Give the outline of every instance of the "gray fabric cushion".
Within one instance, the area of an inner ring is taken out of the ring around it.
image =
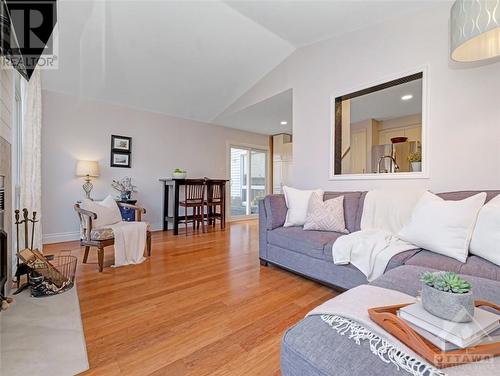
[[[360,198],[362,193],[360,192],[325,192],[324,196],[324,200],[326,200],[341,196],[344,196],[344,215],[347,231],[348,229],[350,233],[358,230],[357,224],[357,220],[358,210]]]
[[[320,259],[324,259],[325,255],[325,248],[329,243],[333,243],[337,238],[343,234],[335,232],[313,231],[304,231],[302,227],[280,227],[268,232],[268,240],[269,244],[301,253]]]
[[[362,216],[365,198],[366,198],[367,191],[363,192],[362,191],[360,198],[358,206],[358,209],[356,217],[356,231],[358,231],[361,229],[360,227]]]
[[[425,267],[405,265],[389,271],[371,283],[371,285],[396,290],[414,296],[416,296],[421,289],[420,275],[426,271],[436,271],[436,269]],[[500,282],[474,276],[466,275],[460,275],[465,279],[471,283],[473,287],[473,294],[475,299],[480,299],[495,302],[493,303],[500,304]]]
[[[267,259],[267,219],[265,205],[265,200],[261,198],[258,202],[259,210],[259,230],[258,228],[259,234],[259,258],[263,259]]]
[[[283,226],[285,222],[287,213],[287,208],[285,199],[283,195],[267,195],[264,200],[264,204],[266,212],[267,220],[267,229],[270,230]]]
[[[403,265],[412,257],[419,252],[421,251],[419,250],[409,250],[411,251],[407,251],[397,254],[392,257],[387,266],[385,271],[387,272],[388,271]]]
[[[332,285],[342,289],[349,289],[364,284],[368,283],[364,274],[355,267],[351,265],[336,265],[329,261],[322,259],[312,257],[306,253],[301,253],[282,248],[277,246],[269,245],[268,250],[268,260],[273,263],[280,266],[322,282],[323,283]]]
[[[452,258],[424,250],[422,250],[411,257],[404,262],[407,265],[419,266],[441,270],[455,272],[460,274],[469,275],[500,281],[500,268],[494,264],[477,256],[472,255],[467,259],[466,263],[462,263],[459,261]]]
[[[385,363],[375,355],[371,354],[369,344],[365,341],[358,345],[346,336],[341,336],[317,316],[311,316],[306,318],[285,333],[281,346],[281,371],[284,376],[399,376],[403,375],[394,365]]]
[[[359,230],[359,204],[362,193],[360,192],[325,192],[324,199],[325,200],[341,196],[344,196],[344,215],[346,223],[346,228],[351,232]],[[282,226],[285,222],[287,211],[286,203],[284,195],[269,195],[264,199],[264,203],[267,217],[267,228],[269,231]]]
[[[487,202],[499,194],[500,194],[500,191],[496,190],[480,190],[478,191],[466,191],[446,192],[437,194],[437,195],[445,200],[462,200],[477,194],[481,192],[486,192],[487,194],[486,202]]]
[[[329,375],[342,376],[386,376],[405,375],[406,373],[397,370],[394,365],[382,362],[377,356],[372,354],[366,341],[358,345],[346,336],[342,336],[332,329],[317,316],[312,316],[306,318],[287,331],[282,339],[281,354],[281,368],[283,376],[325,376]],[[397,290],[410,295],[416,296],[420,288],[419,276],[425,271],[433,269],[414,266],[401,266],[388,272],[370,284],[377,286]],[[491,301],[500,304],[500,282],[485,279],[472,276],[463,276],[473,284],[473,291],[475,298]]]

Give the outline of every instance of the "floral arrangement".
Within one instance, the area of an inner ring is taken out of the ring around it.
[[[176,168],[174,171],[174,173],[186,173],[186,170],[180,168]]]
[[[408,154],[408,162],[412,163],[413,162],[421,162],[422,158],[421,152],[419,151]]]
[[[460,277],[455,273],[451,272],[424,272],[421,277],[421,282],[440,291],[458,294],[465,294],[471,291],[472,286],[469,282],[465,280]]]
[[[130,199],[131,197],[132,192],[137,192],[137,186],[133,185],[132,182],[132,178],[128,177],[127,177],[122,178],[117,180],[113,180],[111,186],[116,190],[120,192],[120,197],[123,199]]]

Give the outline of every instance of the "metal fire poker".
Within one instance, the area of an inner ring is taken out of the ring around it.
[[[20,277],[25,274],[29,274],[29,269],[27,265],[23,263],[20,263],[19,258],[20,247],[19,246],[20,241],[19,236],[19,225],[24,224],[24,238],[25,248],[28,248],[30,243],[29,240],[29,224],[32,223],[31,240],[31,246],[29,249],[33,250],[34,242],[35,229],[35,225],[38,221],[36,218],[37,213],[35,212],[32,213],[32,217],[30,220],[28,211],[25,207],[22,211],[23,213],[23,218],[24,219],[20,220],[20,210],[15,210],[16,237],[17,259],[17,269],[16,273],[17,289],[14,293],[14,296],[18,294],[29,286],[28,282],[20,286]]]

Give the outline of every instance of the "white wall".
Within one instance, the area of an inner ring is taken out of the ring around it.
[[[85,99],[43,90],[42,171],[42,194],[43,200],[42,217],[45,243],[76,239],[78,235],[78,220],[73,208],[74,203],[83,197],[82,179],[74,176],[76,159],[99,160],[102,175],[94,182],[93,198],[101,198],[108,194],[118,194],[110,186],[112,179],[128,176],[132,177],[139,190],[134,196],[148,211],[145,219],[152,223],[153,229],[161,229],[162,203],[162,186],[158,179],[169,176],[175,167],[186,168],[190,177],[228,178],[227,142],[257,145],[267,149],[269,140],[266,136],[129,108],[113,104]],[[111,134],[123,135],[132,137],[132,168],[110,168],[110,142]]]
[[[440,191],[472,188],[485,189],[500,189],[500,60],[477,64],[460,64],[449,61],[449,1],[444,3],[431,10],[355,32],[298,50],[225,111],[229,113],[242,108],[293,87],[294,185],[304,188],[320,187],[331,190],[352,190],[391,187],[422,187]],[[394,180],[329,181],[330,115],[330,96],[340,91],[352,89],[423,66],[428,65],[429,109],[428,157],[430,165],[430,179]]]

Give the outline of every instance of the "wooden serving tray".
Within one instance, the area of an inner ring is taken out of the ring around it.
[[[426,339],[417,333],[403,320],[397,316],[397,310],[410,304],[401,304],[397,305],[372,308],[368,310],[370,318],[382,328],[402,342],[408,347],[432,364],[437,368],[443,368],[460,365],[493,358],[500,355],[500,342],[480,345],[472,347],[444,352]],[[475,307],[490,307],[500,312],[500,306],[494,304],[486,301],[476,300]]]

